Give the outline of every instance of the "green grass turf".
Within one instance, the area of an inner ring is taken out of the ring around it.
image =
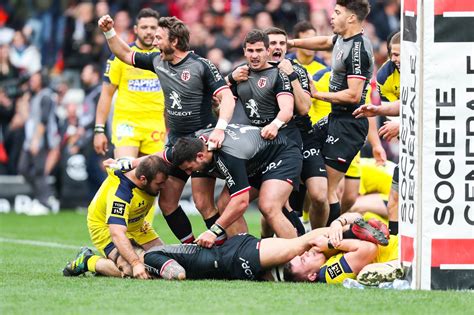
[[[173,282],[160,280],[146,281],[87,276],[75,278],[63,278],[61,271],[67,261],[73,258],[81,245],[90,245],[84,215],[70,211],[64,211],[57,215],[34,217],[12,214],[0,214],[0,314],[180,314],[405,314],[474,314],[474,294],[470,292],[438,291],[401,291],[370,289],[365,290],[347,289],[339,285],[310,284],[306,283],[266,283],[238,281],[195,281]],[[157,215],[154,225],[166,243],[176,243],[161,215]],[[74,246],[67,248],[11,243],[11,239],[40,241]],[[258,235],[259,215],[255,212],[247,214],[251,234]],[[204,225],[199,217],[191,217],[196,234],[204,230]]]

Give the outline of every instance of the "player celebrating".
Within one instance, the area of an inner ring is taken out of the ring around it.
[[[189,51],[189,30],[181,21],[174,17],[163,17],[159,19],[153,45],[160,49],[161,53],[154,53],[146,54],[134,51],[116,35],[113,26],[113,20],[107,15],[100,18],[98,23],[100,28],[104,32],[111,50],[119,59],[128,64],[140,68],[156,72],[160,79],[165,98],[166,121],[169,132],[167,145],[172,146],[180,136],[192,135],[197,130],[214,126],[217,121],[212,113],[212,101],[213,95],[220,100],[220,118],[214,130],[210,136],[209,141],[214,147],[220,147],[224,137],[224,131],[232,116],[235,103],[228,86],[215,66],[207,60]],[[177,168],[171,172],[170,177],[162,191],[159,205],[171,229],[181,242],[194,242],[191,225],[183,210],[179,205],[179,199],[189,176]],[[215,178],[192,178],[193,197],[197,208],[201,213],[206,222],[206,226],[211,226],[219,216],[214,204],[213,197]]]
[[[351,114],[354,109],[365,102],[367,87],[373,71],[373,56],[372,47],[367,37],[362,34],[362,22],[371,10],[367,0],[338,0],[331,18],[331,24],[336,36],[318,36],[311,38],[289,40],[288,44],[295,47],[318,50],[327,50],[333,47],[332,60],[332,74],[330,84],[330,92],[324,92],[316,91],[313,96],[318,99],[331,102],[332,111],[330,115],[316,124],[315,128],[321,145],[321,151],[325,161],[328,179],[328,201],[330,205],[329,224],[340,215],[340,205],[337,194],[337,188],[350,164],[364,143],[368,132],[368,120],[354,119]]]

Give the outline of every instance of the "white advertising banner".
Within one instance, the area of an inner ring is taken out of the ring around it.
[[[400,192],[399,212],[400,230],[400,258],[411,280],[412,288],[431,289],[466,289],[474,287],[474,30],[474,1],[464,0],[440,0],[428,1],[404,0],[403,9],[401,61]]]
[[[448,289],[473,288],[474,284],[474,1],[461,0],[423,1],[423,55],[422,76],[423,80],[422,119],[423,138],[422,155],[422,244],[421,289]]]
[[[419,276],[419,260],[416,255],[419,249],[417,243],[418,238],[419,208],[418,204],[419,196],[419,186],[421,182],[419,178],[419,138],[419,109],[421,82],[421,60],[420,56],[421,46],[421,28],[419,14],[422,0],[404,0],[402,4],[402,38],[401,47],[400,118],[400,149],[399,172],[399,230],[400,258],[408,278],[411,282],[412,288],[416,288],[416,280]]]

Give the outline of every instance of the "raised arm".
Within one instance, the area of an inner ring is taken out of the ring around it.
[[[333,48],[334,44],[333,45],[333,40],[334,36],[314,36],[316,37],[295,39],[289,40],[288,39],[287,44],[289,48],[293,47],[314,50],[329,50]]]
[[[133,53],[128,44],[124,41],[118,36],[117,37],[113,27],[114,23],[113,19],[108,15],[104,15],[99,19],[98,24],[99,28],[103,31],[106,38],[110,49],[113,54],[125,63],[129,65],[133,65],[132,61]]]

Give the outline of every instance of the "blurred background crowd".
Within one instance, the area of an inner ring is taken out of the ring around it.
[[[277,26],[284,29],[293,37],[293,26],[300,21],[309,21],[320,36],[333,34],[329,22],[336,0],[178,0],[90,1],[68,0],[10,0],[0,2],[0,175],[14,175],[35,176],[28,173],[31,163],[40,163],[44,172],[58,178],[56,195],[61,194],[61,179],[68,166],[76,177],[87,178],[90,183],[90,198],[102,177],[96,175],[100,160],[93,151],[92,144],[95,110],[100,91],[103,69],[110,54],[104,37],[97,25],[98,17],[109,13],[114,18],[116,33],[130,43],[134,40],[133,28],[134,18],[141,8],[148,7],[155,9],[163,16],[177,16],[190,28],[192,50],[210,59],[225,75],[241,62],[243,57],[241,44],[247,32],[254,28],[265,29],[271,26]],[[363,29],[372,41],[377,68],[387,59],[386,37],[400,27],[400,0],[370,0],[371,12]],[[397,160],[397,150],[387,150],[392,160]],[[32,132],[39,123],[45,128],[39,132]],[[375,91],[371,96],[374,103],[379,102]],[[41,187],[48,187],[46,183],[35,183]],[[52,194],[46,191],[45,198]]]

